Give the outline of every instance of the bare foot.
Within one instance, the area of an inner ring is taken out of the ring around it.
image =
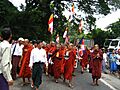
[[[96,83],[97,86],[100,86],[98,85],[100,84]]]
[[[95,86],[96,85],[93,81],[92,85]]]
[[[55,80],[56,83],[58,83],[58,80]]]
[[[73,85],[69,83],[69,87],[72,88],[73,88]]]
[[[20,85],[23,86],[27,84],[24,82]]]

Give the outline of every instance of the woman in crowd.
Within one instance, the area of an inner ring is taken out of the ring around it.
[[[116,60],[117,62],[117,57],[115,53],[115,49],[114,51],[113,49],[112,54],[110,54],[110,59],[109,57],[110,62],[109,60],[110,64],[110,72],[111,74],[115,74],[116,70],[117,72],[117,67]]]

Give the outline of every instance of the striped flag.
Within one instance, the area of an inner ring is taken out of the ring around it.
[[[80,41],[79,44],[81,44],[81,49],[84,50],[85,50],[85,45],[84,40],[84,36],[83,36]]]
[[[72,12],[74,15],[74,2],[72,5]]]
[[[66,38],[67,34],[68,30],[67,32],[68,28],[67,27],[63,35],[63,38]]]
[[[56,42],[59,43],[60,41],[59,34],[57,34],[56,38]]]
[[[48,30],[52,35],[53,33],[53,18],[54,20],[53,15],[52,13],[49,19],[48,24],[49,28],[48,26]]]
[[[68,44],[70,39],[68,35],[65,37],[65,44]]]
[[[79,32],[82,33],[83,22],[81,18],[79,26]]]

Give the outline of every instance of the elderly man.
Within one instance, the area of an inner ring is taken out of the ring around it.
[[[92,54],[92,73],[93,85],[98,85],[96,86],[100,85],[98,83],[98,79],[102,78],[101,77],[102,66],[103,54],[101,50],[100,50],[98,45],[95,45],[94,48],[94,50]]]
[[[11,49],[12,57],[12,66],[13,64],[12,69],[12,76],[13,80],[16,80],[17,71],[18,65],[22,55],[24,45],[23,47],[23,43],[24,39],[23,38],[19,38],[17,43],[15,43],[13,44]]]

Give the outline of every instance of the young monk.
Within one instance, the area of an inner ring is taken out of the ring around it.
[[[72,74],[74,66],[75,58],[76,56],[73,49],[73,44],[70,44],[68,47],[68,51],[66,51],[66,53],[68,57],[68,59],[66,59],[64,70],[64,83],[66,79],[69,80],[69,85],[68,83],[69,87],[73,87],[72,82],[71,84],[72,80]]]

